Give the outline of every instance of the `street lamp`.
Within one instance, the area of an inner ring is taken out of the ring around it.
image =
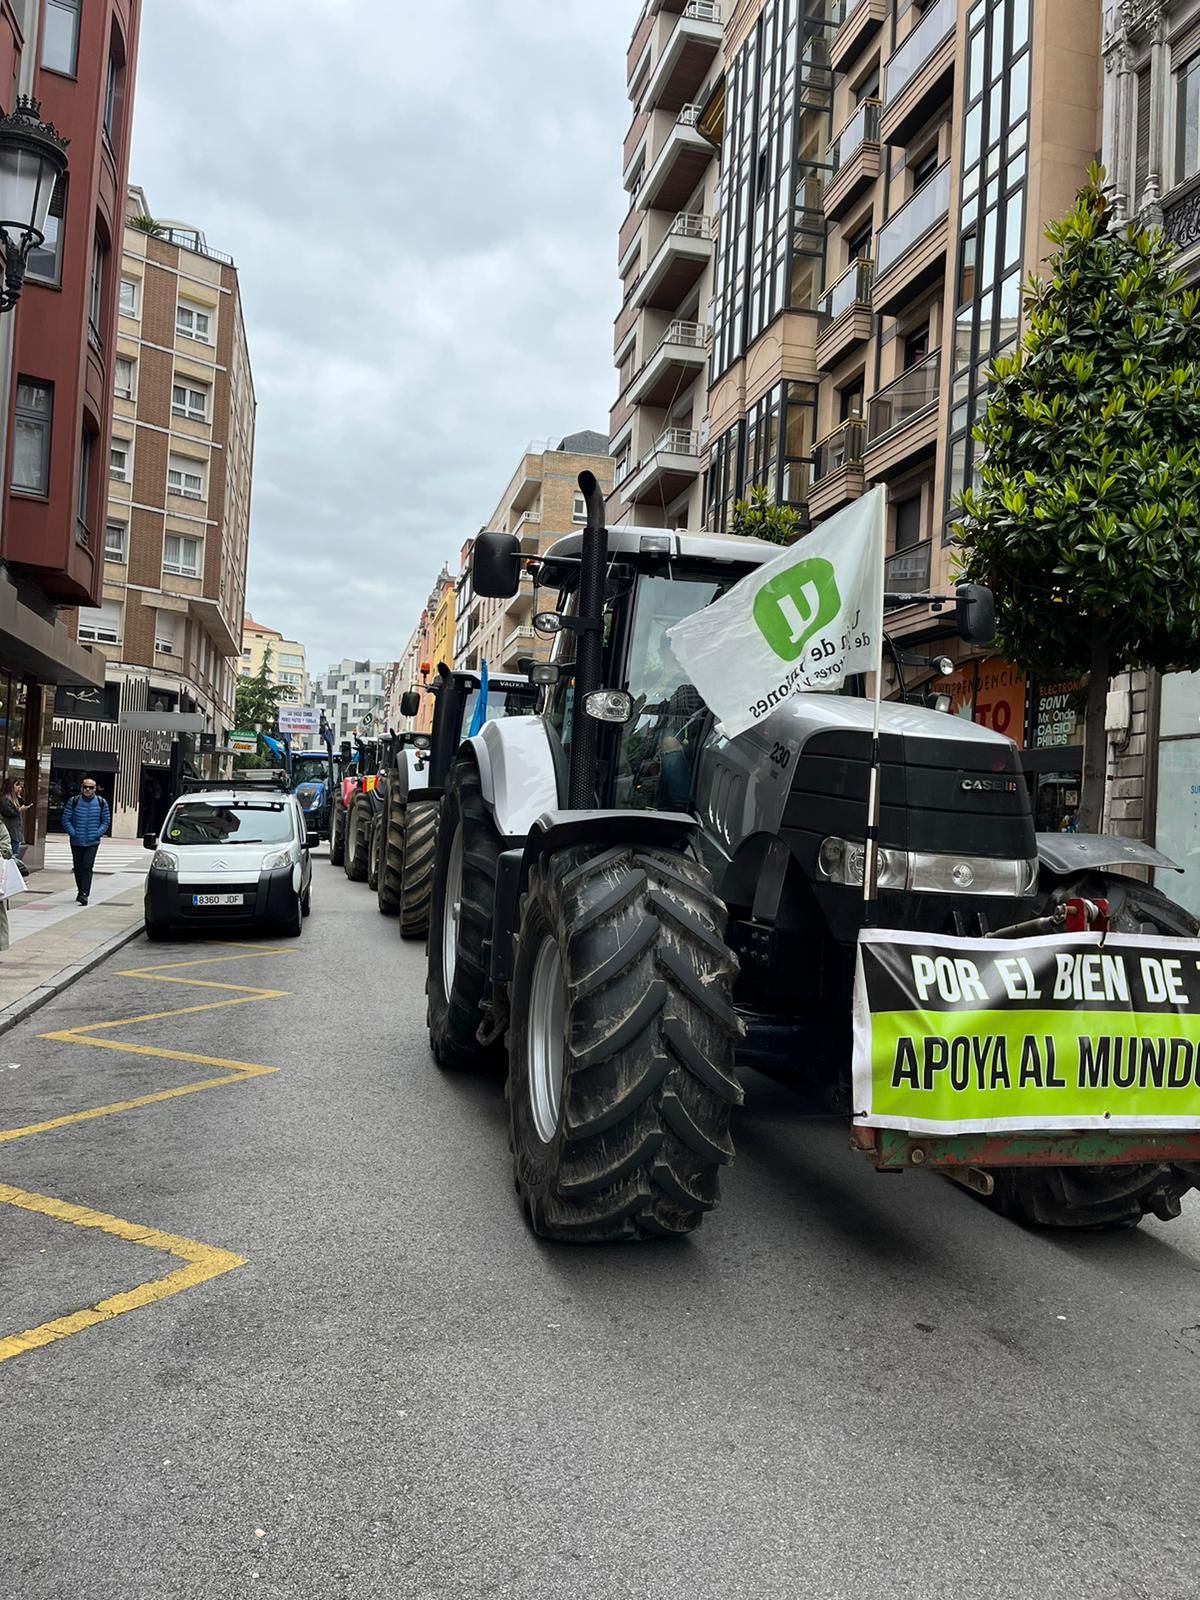
[[[0,293],[0,313],[11,310],[21,295],[29,251],[44,242],[47,218],[56,183],[67,171],[67,142],[52,125],[40,121],[40,102],[33,97],[19,96],[13,112],[0,118],[0,228],[4,257],[4,285]]]

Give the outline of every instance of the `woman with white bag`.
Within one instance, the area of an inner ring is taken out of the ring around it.
[[[25,884],[17,865],[10,834],[6,826],[0,823],[0,952],[8,949],[10,944],[8,918],[7,897],[24,890]]]

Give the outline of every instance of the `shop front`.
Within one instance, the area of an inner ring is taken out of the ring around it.
[[[1193,913],[1200,916],[1200,672],[1166,674],[1161,678],[1160,692],[1155,807],[1155,843],[1158,849],[1184,869],[1182,873],[1156,872],[1156,886]]]

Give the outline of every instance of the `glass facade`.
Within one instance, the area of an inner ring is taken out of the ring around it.
[[[1200,916],[1200,672],[1165,674],[1161,681],[1155,834],[1156,847],[1184,869],[1183,874],[1165,871],[1155,872],[1156,887],[1189,910]]]
[[[728,531],[735,502],[753,487],[766,486],[774,503],[789,506],[802,514],[802,526],[807,528],[807,501],[814,474],[814,443],[817,391],[815,385],[787,379],[771,388],[749,408],[746,418],[713,442],[708,473],[704,526],[714,531]]]
[[[946,513],[951,516],[953,496],[973,481],[976,444],[970,433],[985,404],[988,371],[994,358],[1014,347],[1018,332],[1024,240],[1030,81],[1030,0],[978,0],[968,15],[955,295],[956,303]],[[948,521],[942,537],[950,537]]]

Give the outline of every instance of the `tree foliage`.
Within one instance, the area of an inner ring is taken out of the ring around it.
[[[249,730],[259,723],[265,732],[276,735],[279,704],[294,699],[294,691],[290,686],[278,684],[272,680],[272,648],[267,646],[258,671],[250,677],[239,677],[236,688],[235,717],[238,729]]]
[[[1103,794],[1104,699],[1111,674],[1134,668],[1200,668],[1200,294],[1184,289],[1161,231],[1113,225],[1101,170],[1093,167],[1069,214],[1046,231],[1054,248],[1044,280],[1031,278],[1025,292],[1025,335],[1018,351],[994,363],[986,411],[974,435],[982,449],[977,484],[962,495],[954,534],[965,576],[989,585],[996,595],[1000,646],[1013,662],[1041,678],[1090,673],[1085,740],[1085,791],[1079,824],[1096,825]]]
[[[801,532],[799,514],[790,508],[773,503],[766,485],[758,485],[751,488],[747,499],[739,500],[734,505],[730,531],[737,535],[758,537],[782,545],[792,544]]]

